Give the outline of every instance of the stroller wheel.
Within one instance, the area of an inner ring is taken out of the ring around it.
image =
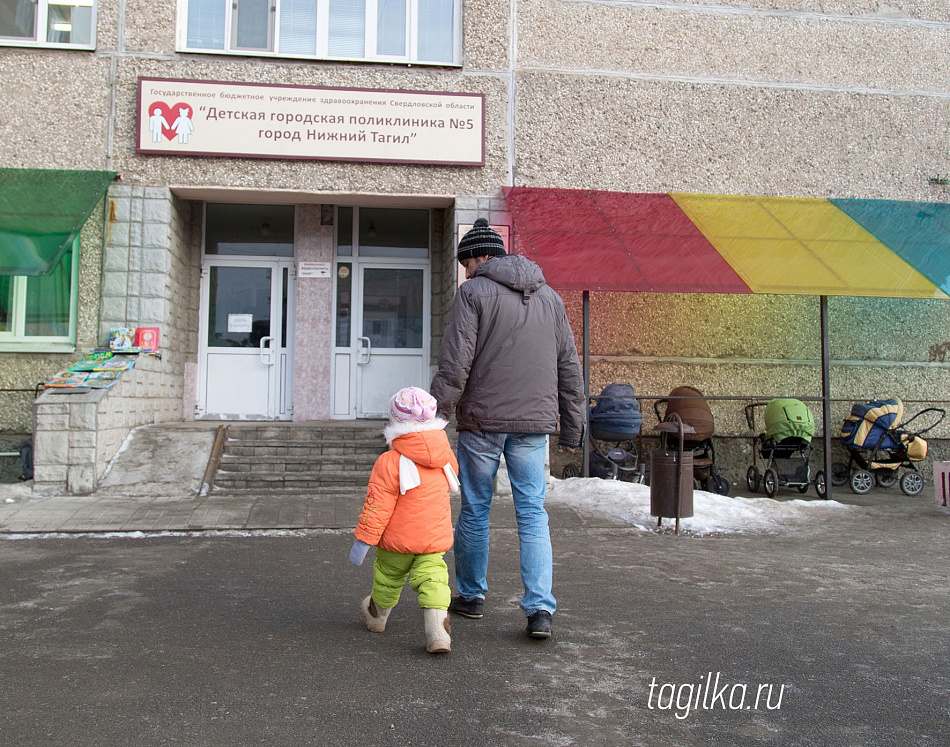
[[[562,475],[562,479],[567,479],[577,477],[580,475],[580,471],[576,465],[572,464],[568,464],[563,468]]]
[[[704,489],[705,491],[721,495],[728,495],[730,488],[729,482],[719,474],[713,473],[704,481]]]
[[[751,492],[755,492],[758,490],[761,478],[760,474],[755,466],[750,466],[747,472],[747,486]]]
[[[799,493],[803,494],[807,492],[809,488],[809,484],[802,484],[804,485],[799,485],[798,484],[797,489]]]
[[[766,494],[769,498],[773,498],[777,494],[778,484],[778,476],[775,470],[770,468],[765,471],[763,478],[763,487]]]
[[[911,496],[919,494],[923,488],[923,478],[917,471],[907,472],[900,478],[900,488],[906,495]]]
[[[887,488],[894,486],[898,481],[898,477],[896,471],[890,471],[887,473],[879,472],[875,472],[875,480],[878,487]]]
[[[866,470],[857,470],[851,477],[850,482],[850,486],[853,492],[860,495],[868,493],[874,485],[874,479],[870,472]]]
[[[846,464],[839,462],[834,462],[832,465],[832,477],[831,481],[833,486],[843,486],[848,482],[850,474],[849,468]]]
[[[827,495],[827,488],[825,480],[825,473],[823,470],[819,470],[816,474],[815,481],[815,487],[818,498],[825,499]]]

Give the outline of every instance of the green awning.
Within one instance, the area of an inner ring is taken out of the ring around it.
[[[43,275],[55,267],[71,244],[116,175],[110,171],[57,170],[0,168],[0,275]]]

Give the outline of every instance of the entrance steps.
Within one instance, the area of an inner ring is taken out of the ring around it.
[[[285,493],[319,493],[326,496],[350,494],[358,503],[364,497],[370,473],[377,457],[388,449],[381,432],[385,421],[331,421],[300,424],[230,424],[226,426],[226,436],[221,439],[220,453],[210,489],[216,494]]]

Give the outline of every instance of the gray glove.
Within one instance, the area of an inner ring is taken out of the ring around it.
[[[362,565],[370,547],[372,547],[356,538],[349,554],[349,561],[355,565],[360,566]]]

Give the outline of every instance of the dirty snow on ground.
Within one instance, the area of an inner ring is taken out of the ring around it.
[[[693,494],[693,516],[680,521],[680,532],[695,535],[758,533],[779,533],[795,526],[826,520],[830,513],[848,510],[853,507],[838,502],[818,499],[813,494],[804,499],[787,499],[777,500],[761,497],[724,496],[697,490]],[[593,478],[574,478],[563,480],[551,477],[548,484],[547,502],[551,504],[569,505],[581,510],[603,514],[623,521],[643,531],[656,531],[658,519],[650,514],[650,486]],[[31,482],[15,485],[2,485],[0,497],[5,502],[19,502],[31,498]],[[246,532],[223,532],[228,536],[296,536],[309,530],[253,530]],[[130,537],[141,536],[178,536],[191,534],[187,532],[117,532],[114,536]],[[670,528],[675,525],[674,519],[664,519],[663,527]],[[215,533],[207,530],[194,534],[208,536]],[[22,539],[29,535],[18,535]]]
[[[813,495],[808,499],[777,500],[761,497],[724,496],[697,490],[693,494],[693,517],[680,519],[680,531],[696,535],[735,533],[778,533],[796,524],[825,520],[830,512],[847,511],[850,507],[839,502],[818,499]],[[586,478],[571,478],[565,480],[550,478],[546,501],[553,504],[566,504],[587,511],[604,514],[624,521],[644,531],[654,531],[657,527],[657,518],[651,515],[650,486],[621,481]],[[674,526],[674,519],[664,519],[663,526]]]
[[[4,503],[12,503],[27,500],[33,497],[32,488],[32,480],[25,482],[0,484],[0,499]]]

